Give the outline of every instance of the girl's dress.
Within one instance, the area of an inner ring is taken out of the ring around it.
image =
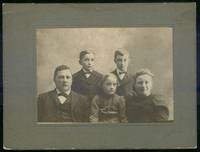
[[[120,96],[119,96],[116,94],[111,95],[107,95],[103,93],[100,94],[95,96],[92,101],[91,108],[90,122],[99,122],[114,123],[127,122],[126,111],[125,101],[124,97]]]

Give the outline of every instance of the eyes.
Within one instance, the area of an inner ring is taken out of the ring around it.
[[[118,62],[123,62],[121,61],[127,62],[127,59],[117,59]]]
[[[85,58],[84,61],[87,62],[92,61],[93,63],[94,59],[94,58],[89,59],[91,58]]]
[[[113,83],[110,82],[106,83],[106,86],[115,86],[113,87],[117,86],[117,83]]]
[[[151,82],[147,81],[138,81],[137,84],[139,85],[143,85],[143,84],[147,85]]]
[[[62,76],[58,76],[58,79],[66,79],[64,78],[68,79],[72,79],[72,76],[64,76],[60,75]]]

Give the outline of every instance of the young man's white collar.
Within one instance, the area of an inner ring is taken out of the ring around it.
[[[121,80],[122,80],[127,72],[128,71],[123,71],[118,69],[117,67],[116,70],[117,74],[120,79]],[[119,73],[123,72],[122,73],[122,74]]]
[[[83,68],[82,69],[85,74],[86,78],[87,78],[91,75],[92,71],[93,70],[89,71],[91,73],[87,73],[89,72],[87,71]]]

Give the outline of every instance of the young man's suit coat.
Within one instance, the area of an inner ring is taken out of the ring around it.
[[[113,70],[115,71],[111,72],[112,74],[113,72],[114,76],[115,74],[118,80],[118,84],[116,94],[120,95],[118,96],[123,96],[132,95],[134,93],[133,89],[134,81],[133,76],[127,73],[125,75],[123,79],[121,80],[118,75],[117,72],[117,70]]]
[[[91,74],[87,79],[83,70],[81,70],[77,72],[78,73],[73,74],[73,77],[72,90],[76,92],[86,96],[89,97],[89,101],[90,100],[97,94],[100,89],[100,85],[103,78],[103,75],[98,72],[93,70]]]
[[[38,121],[41,122],[63,122],[63,120],[62,115],[58,114],[59,110],[58,106],[59,101],[58,96],[56,90],[53,90],[46,93],[39,95],[38,100]],[[86,112],[88,108],[87,102],[85,97],[76,93],[72,91],[71,90],[70,96],[71,94],[71,102],[70,100],[71,106],[71,114],[72,122],[84,122],[88,121],[88,115]]]

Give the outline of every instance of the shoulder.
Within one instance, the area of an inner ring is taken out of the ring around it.
[[[110,72],[111,73],[117,75],[117,70],[116,69]]]
[[[55,92],[55,90],[53,90],[39,94],[38,98],[39,97],[40,98],[44,97],[48,97],[49,96]]]
[[[51,96],[55,94],[55,90],[50,90],[52,91],[45,92],[38,95],[38,102],[42,102],[48,100]]]
[[[94,101],[96,101],[100,99],[101,98],[100,95],[96,94],[98,95],[96,95],[91,99]]]
[[[75,97],[79,98],[80,99],[85,99],[86,101],[87,97],[76,92],[72,91],[72,95]]]
[[[103,76],[104,75],[99,72],[94,70],[93,73],[96,77],[102,78]]]
[[[82,73],[81,69],[80,71],[77,72],[72,75],[73,77],[74,78],[79,77]]]
[[[124,96],[120,96],[116,94],[114,94],[114,100],[117,102],[124,102],[125,101],[125,97]]]
[[[134,77],[133,74],[132,74],[128,72],[127,75],[129,80],[134,81]]]
[[[166,100],[163,95],[156,94],[152,94],[151,97],[152,102],[156,105],[154,106],[166,106],[167,108],[167,104]]]

